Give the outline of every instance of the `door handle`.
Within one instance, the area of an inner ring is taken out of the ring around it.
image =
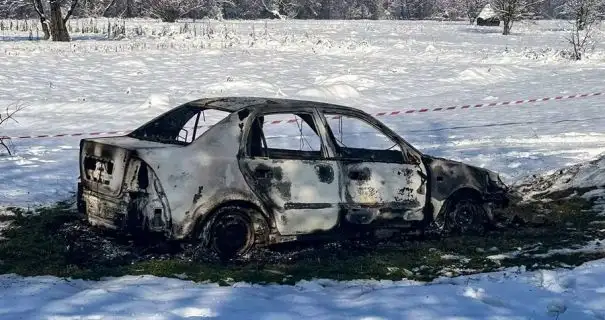
[[[269,178],[272,176],[272,172],[271,169],[267,168],[256,168],[254,171],[254,173],[255,177],[260,178],[265,178],[263,179]]]
[[[356,170],[350,170],[348,173],[348,177],[352,180],[369,180],[370,178],[370,170],[366,168],[362,168],[364,169]]]

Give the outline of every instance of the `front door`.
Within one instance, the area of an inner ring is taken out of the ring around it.
[[[337,153],[342,165],[343,192],[341,196],[344,201],[343,205],[348,211],[346,217],[350,222],[363,224],[382,219],[402,219],[408,221],[418,221],[424,219],[423,211],[426,201],[426,172],[424,166],[410,158],[403,151],[404,146],[391,137],[377,124],[372,125],[367,121],[359,117],[335,113],[324,113],[330,131],[330,135],[335,142]]]
[[[337,225],[340,199],[339,184],[340,174],[336,160],[327,160],[325,147],[319,130],[325,130],[316,126],[314,111],[305,112],[264,114],[256,116],[248,133],[247,152],[243,159],[243,169],[249,183],[258,195],[274,213],[276,225],[281,235],[307,234],[311,232],[329,230]]]

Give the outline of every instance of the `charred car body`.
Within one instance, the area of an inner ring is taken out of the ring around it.
[[[78,205],[92,224],[118,229],[134,229],[164,233],[168,238],[198,241],[222,255],[242,255],[252,247],[294,240],[312,235],[337,234],[344,230],[366,230],[437,227],[446,230],[482,227],[492,220],[492,207],[507,205],[507,188],[496,173],[454,161],[424,155],[383,124],[364,112],[352,108],[310,101],[237,97],[194,100],[168,111],[125,136],[83,139],[80,146],[80,178],[78,192]],[[222,112],[225,117],[202,133],[200,123],[210,111]],[[295,129],[296,135],[287,135],[286,124]]]

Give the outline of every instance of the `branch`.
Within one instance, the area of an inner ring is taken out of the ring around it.
[[[70,18],[73,13],[74,10],[78,3],[78,0],[72,0],[72,3],[64,19],[63,18],[63,23],[66,23],[69,18]]]
[[[112,0],[108,6],[103,10],[102,16],[106,17],[105,16],[109,13],[108,12],[113,6],[117,1],[118,0]]]
[[[263,6],[265,10],[274,16],[279,19],[283,19],[282,15],[279,13],[279,9],[274,10],[270,10],[266,4],[264,0],[261,0]]]
[[[0,125],[4,123],[9,120],[12,120],[18,123],[18,122],[13,116],[18,112],[25,108],[24,107],[23,105],[16,104],[14,110],[10,111],[10,106],[6,106],[6,114],[4,117],[1,113],[0,116]],[[10,141],[10,137],[4,136],[0,136],[0,145],[4,147],[7,151],[9,155],[12,155],[11,151],[7,144],[6,144],[4,140],[6,140]]]
[[[183,9],[180,13],[179,19],[180,18],[194,11],[195,10],[200,9],[204,7],[204,5],[197,5],[195,6],[190,7],[187,9]]]
[[[7,106],[6,109],[6,116],[3,117],[1,113],[0,115],[0,125],[9,120],[12,120],[18,123],[18,121],[12,116],[18,112],[24,109],[25,107],[22,105],[15,105],[15,109],[12,111],[9,110],[10,106]]]
[[[0,136],[0,145],[2,145],[7,151],[10,157],[11,156],[12,156],[11,150],[10,149],[6,144],[4,141],[5,140],[9,140],[10,142],[10,137],[2,136]]]
[[[33,4],[35,10],[39,16],[42,21],[44,21],[47,19],[44,14],[42,4],[41,5],[40,0],[32,0],[32,4]],[[39,6],[41,7],[38,7]]]

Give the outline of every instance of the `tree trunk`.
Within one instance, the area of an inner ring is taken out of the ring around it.
[[[50,29],[51,37],[52,41],[66,41],[66,42],[70,41],[70,37],[62,14],[60,3],[58,0],[50,0]]]
[[[576,25],[578,30],[581,31],[585,29],[586,25],[587,17],[587,12],[583,9],[585,8],[581,7],[576,18]]]
[[[504,23],[503,31],[503,35],[509,35],[512,27],[510,18],[505,17],[504,19],[503,17],[503,25]]]
[[[46,40],[50,39],[50,32],[48,22],[46,18],[40,18],[40,21],[42,26],[42,30],[44,34],[44,35],[43,39]]]
[[[35,9],[39,16],[40,21],[44,35],[44,40],[46,40],[50,39],[50,33],[48,24],[48,20],[46,17],[44,13],[44,8],[42,4],[41,0],[34,0],[33,4]]]
[[[319,19],[331,19],[331,13],[332,1],[330,0],[325,0],[321,2],[321,6],[319,12]]]
[[[125,17],[128,18],[133,18],[134,16],[134,9],[133,0],[126,0],[126,8]]]

